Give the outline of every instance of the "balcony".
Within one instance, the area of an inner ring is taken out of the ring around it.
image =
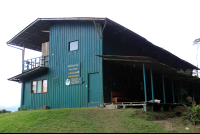
[[[35,68],[41,66],[48,66],[48,62],[49,60],[48,55],[43,55],[43,56],[30,59],[24,60],[22,64],[22,72],[24,72]]]

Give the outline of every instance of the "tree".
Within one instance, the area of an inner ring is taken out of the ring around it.
[[[192,44],[197,46],[197,52],[196,56],[197,66],[198,68],[198,51],[200,44],[200,38],[197,38],[199,39],[196,39],[192,42],[194,43]],[[198,75],[198,69],[197,71],[197,77]]]

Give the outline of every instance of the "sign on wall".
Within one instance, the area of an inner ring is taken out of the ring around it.
[[[67,78],[65,82],[65,83],[67,86],[71,85],[82,84],[82,77],[80,77],[80,63],[76,63],[78,64],[74,64],[68,65],[68,71],[67,69],[68,74]]]
[[[76,64],[68,65],[68,78],[75,78],[80,77],[80,63]]]
[[[82,77],[78,77],[80,78],[70,78],[66,80],[66,84],[67,86],[71,85],[82,84]]]

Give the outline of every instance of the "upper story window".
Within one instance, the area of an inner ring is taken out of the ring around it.
[[[31,84],[31,93],[47,93],[47,86],[48,82],[47,79],[43,79],[45,80],[32,81]]]
[[[70,42],[69,45],[69,51],[79,50],[78,49],[78,41],[72,41],[74,42]]]

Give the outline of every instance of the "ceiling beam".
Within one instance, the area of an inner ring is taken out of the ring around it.
[[[40,37],[41,37],[41,36],[33,34],[35,35],[33,36]],[[23,33],[31,34],[33,33],[25,32]],[[49,38],[42,37],[42,38],[47,39]]]
[[[39,31],[46,26],[50,24],[51,23],[48,23],[43,26],[39,28],[33,33],[24,39],[26,40],[36,33],[37,32]],[[17,45],[19,45],[24,42],[22,41]]]

